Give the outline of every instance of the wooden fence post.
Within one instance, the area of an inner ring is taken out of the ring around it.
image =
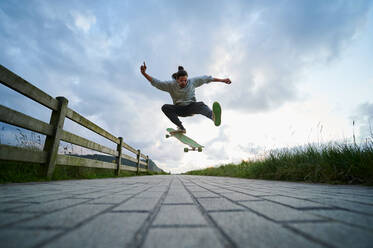
[[[137,151],[137,176],[139,173],[140,167],[139,169],[140,165],[140,155],[141,153],[139,148]]]
[[[121,137],[119,137],[119,141],[120,141],[118,145],[117,146],[118,155],[117,160],[117,166],[116,175],[119,176],[120,174],[120,170],[121,160],[122,152],[123,138]]]
[[[43,150],[48,153],[47,161],[44,167],[44,175],[50,180],[53,174],[55,168],[60,140],[62,134],[64,122],[67,110],[68,100],[63,97],[56,97],[59,103],[59,109],[53,111],[51,117],[49,124],[53,126],[53,133],[51,136],[47,136]]]
[[[146,159],[146,168],[149,173],[149,157],[147,154]]]

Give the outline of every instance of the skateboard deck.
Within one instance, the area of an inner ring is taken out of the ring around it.
[[[176,130],[172,128],[168,128],[166,129],[169,134],[166,134],[166,138],[173,137],[174,137],[180,141],[181,142],[189,146],[192,149],[186,148],[184,148],[184,152],[187,152],[191,150],[194,151],[202,152],[202,148],[204,148],[204,147],[185,135],[181,133],[172,133],[170,132],[175,132]]]

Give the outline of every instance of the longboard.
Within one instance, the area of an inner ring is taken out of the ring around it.
[[[175,132],[176,130],[172,128],[168,128],[166,129],[169,134],[166,134],[166,138],[173,137],[174,137],[177,139],[181,142],[187,145],[192,148],[184,148],[184,152],[193,151],[203,152],[202,151],[202,147],[203,149],[204,147],[185,135],[181,133],[172,133],[170,132]]]

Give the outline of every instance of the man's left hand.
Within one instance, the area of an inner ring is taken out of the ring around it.
[[[227,84],[231,84],[231,80],[228,78],[224,79],[223,78],[223,82]]]

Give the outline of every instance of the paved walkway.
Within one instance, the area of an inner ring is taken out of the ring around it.
[[[335,186],[215,177],[181,176],[153,176],[111,179],[60,181],[55,182],[6,185],[0,186],[0,247],[162,247],[320,247],[373,247],[373,187],[345,186]]]

